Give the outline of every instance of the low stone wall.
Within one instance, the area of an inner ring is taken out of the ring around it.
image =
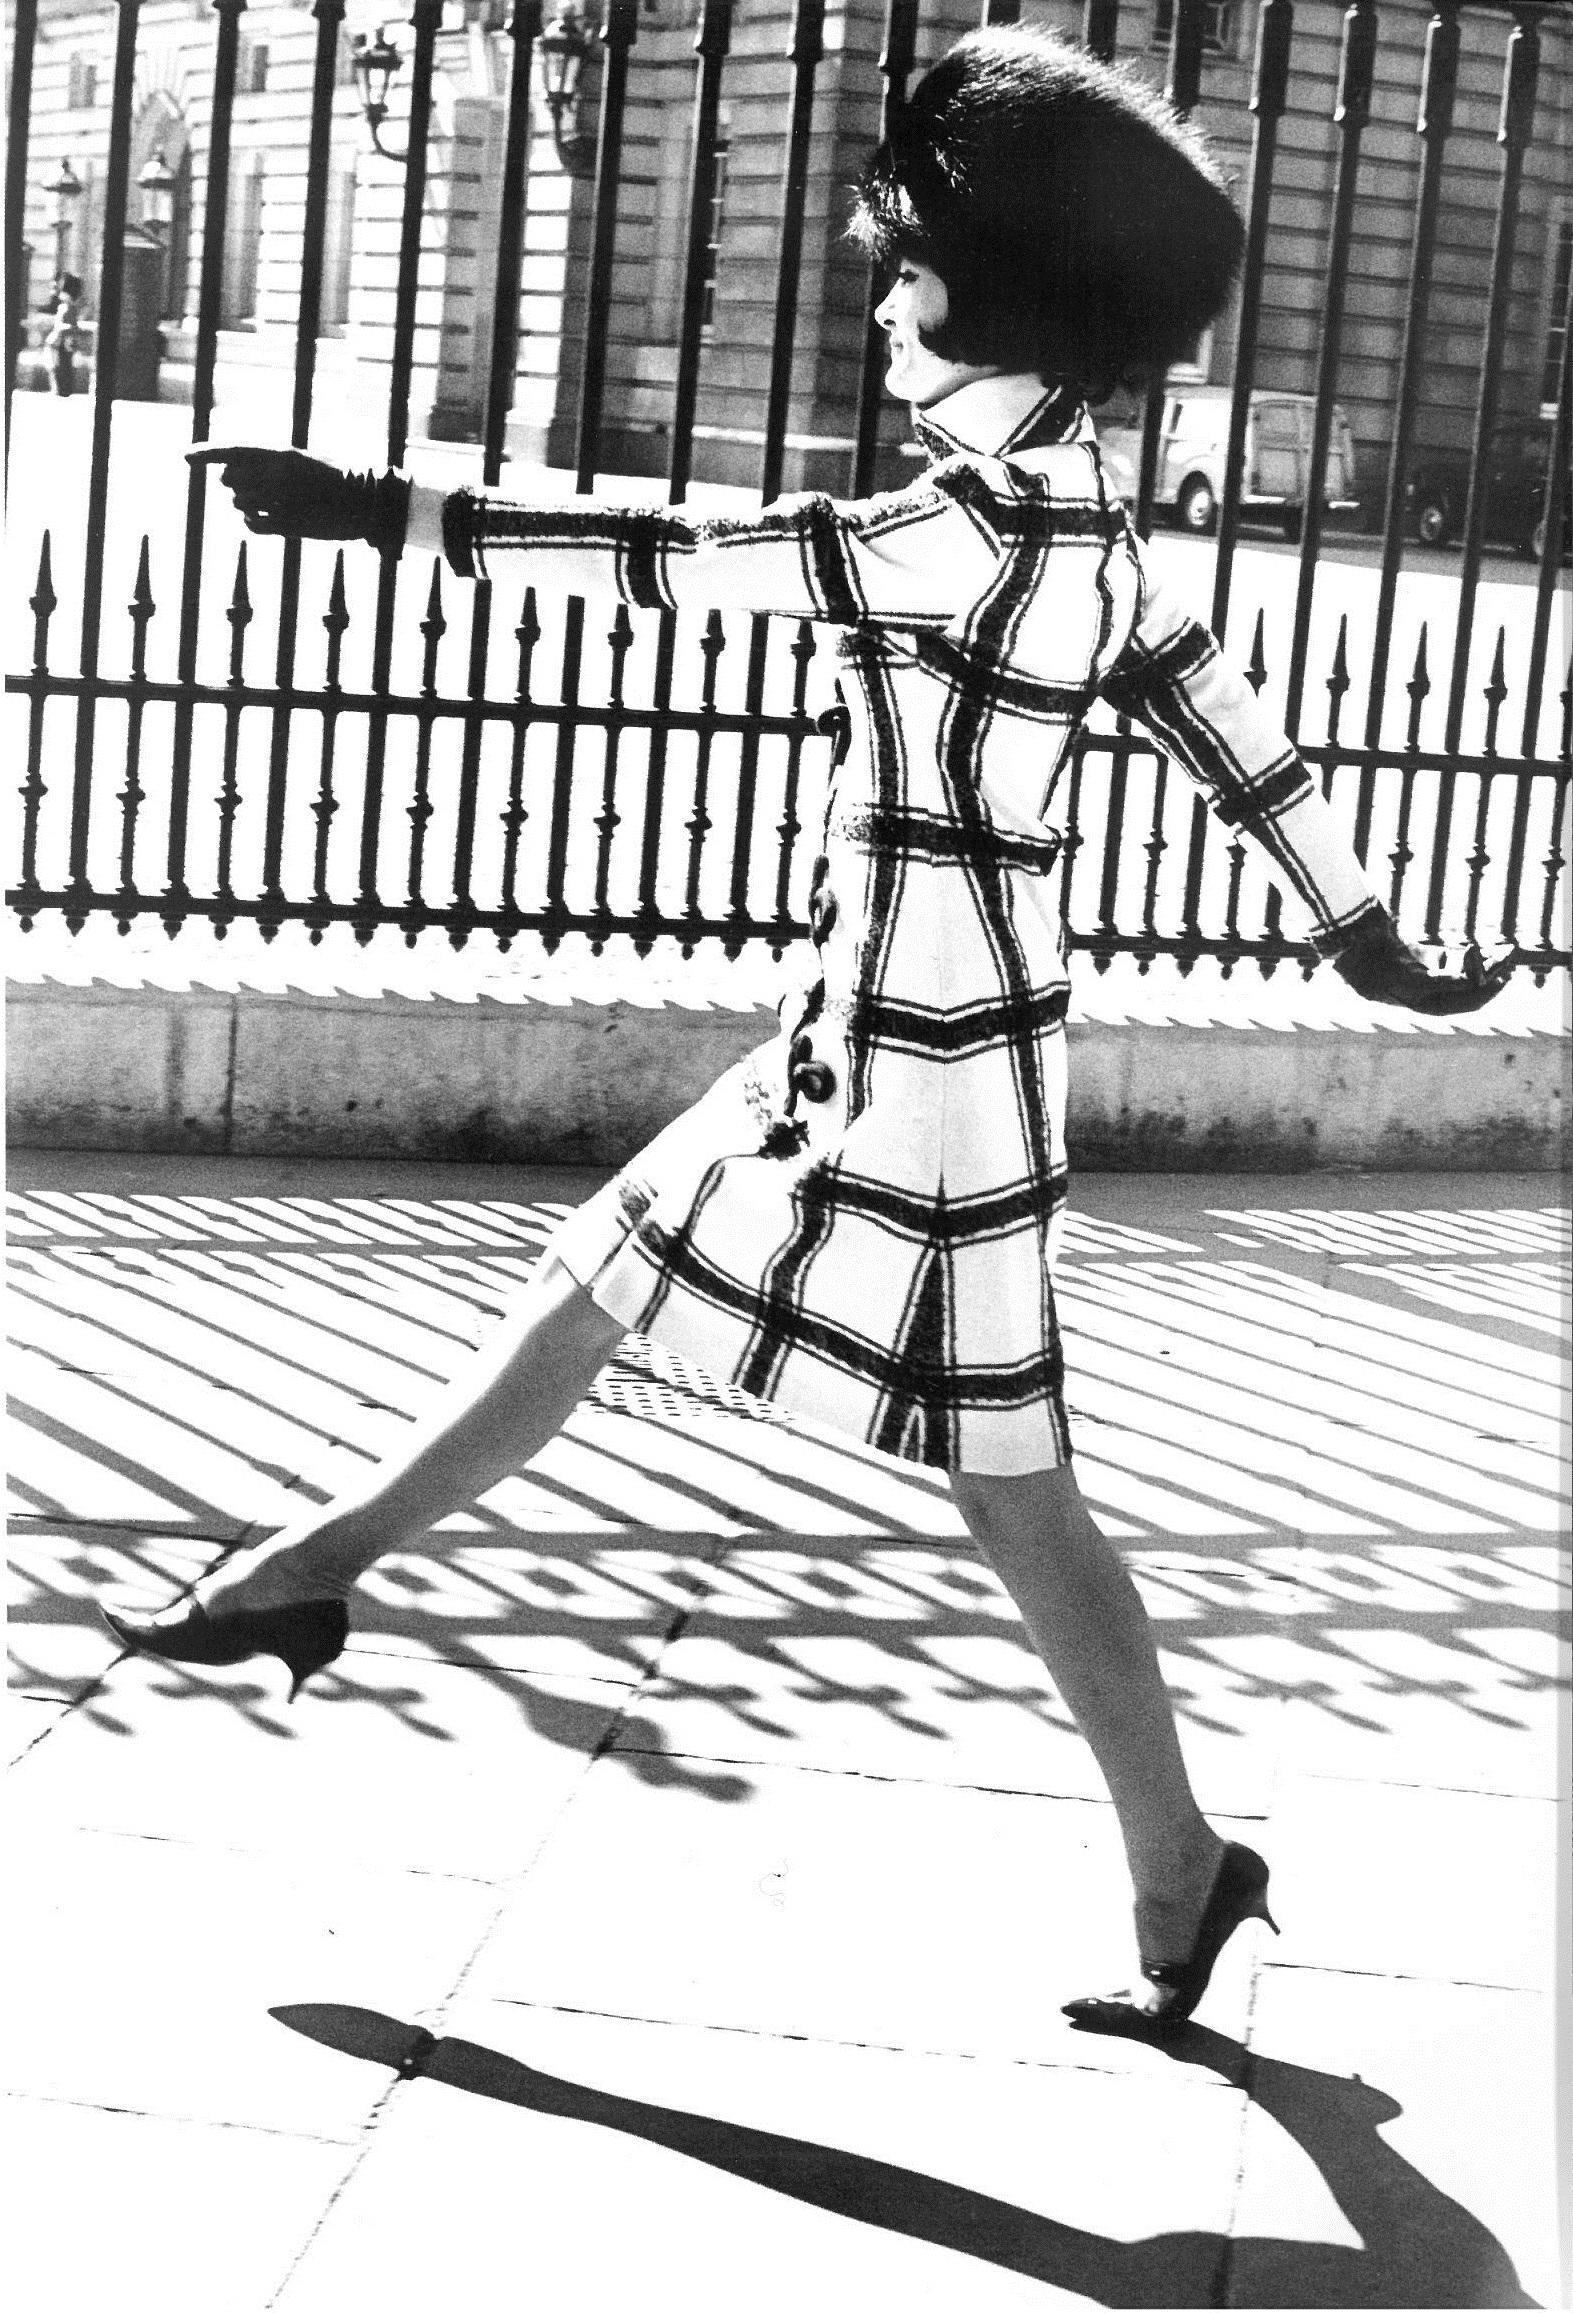
[[[646,1002],[334,995],[227,988],[63,984],[46,978],[9,986],[8,1121],[13,1146],[615,1165],[696,1097],[733,1061],[777,1031],[774,1011]],[[1186,1025],[1171,1019],[1072,1019],[1070,1144],[1077,1165],[1129,1169],[1553,1169],[1565,1158],[1569,1048],[1561,1033],[1412,1027]]]

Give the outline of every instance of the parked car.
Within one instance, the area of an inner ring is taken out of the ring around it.
[[[1231,397],[1227,387],[1180,388],[1166,395],[1156,479],[1155,506],[1186,530],[1203,534],[1215,528],[1223,492]],[[1252,392],[1247,417],[1241,507],[1244,517],[1274,521],[1290,538],[1298,536],[1303,519],[1315,402],[1310,395],[1260,390]],[[1359,512],[1354,440],[1346,413],[1334,404],[1323,492],[1324,507],[1329,514],[1350,518]],[[1140,466],[1140,429],[1116,428],[1101,436],[1108,469],[1121,494],[1134,501]]]
[[[1505,544],[1538,558],[1543,548],[1545,494],[1552,430],[1548,421],[1514,420],[1497,425],[1489,441],[1483,537],[1487,542]],[[1445,546],[1461,533],[1467,502],[1471,457],[1468,449],[1426,449],[1415,452],[1406,481],[1406,502],[1413,535],[1430,546]]]

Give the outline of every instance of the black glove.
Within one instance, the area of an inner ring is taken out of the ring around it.
[[[1500,950],[1489,961],[1475,940],[1452,941],[1422,950],[1409,946],[1384,910],[1362,919],[1351,940],[1333,959],[1337,971],[1355,990],[1371,1002],[1394,1004],[1424,1014],[1441,1015],[1475,1011],[1495,997],[1512,975],[1512,952]]]
[[[217,464],[247,527],[258,534],[321,539],[363,539],[385,554],[396,554],[403,548],[411,484],[397,474],[350,474],[294,449],[231,446],[194,449],[186,454],[193,465]]]

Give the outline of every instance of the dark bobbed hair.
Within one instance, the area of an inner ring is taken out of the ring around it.
[[[1159,375],[1187,352],[1227,299],[1243,245],[1243,229],[1203,138],[1142,82],[1035,28],[1011,25],[968,34],[924,75],[861,176],[848,234],[883,271],[907,257],[931,265],[949,291],[948,318],[923,341],[942,358],[1065,379],[1093,399]]]

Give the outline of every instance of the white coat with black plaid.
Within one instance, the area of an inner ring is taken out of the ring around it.
[[[1309,908],[1318,944],[1335,951],[1376,900],[1297,754],[1200,626],[1165,602],[1151,581],[1084,414],[1033,381],[1009,377],[968,383],[919,425],[935,463],[907,489],[851,504],[805,495],[743,521],[696,521],[666,510],[515,506],[468,494],[415,493],[411,538],[437,538],[464,574],[503,549],[526,557],[530,580],[652,607],[720,606],[835,624],[846,708],[811,907],[822,978],[776,1041],[734,1068],[563,1226],[552,1249],[608,1312],[752,1392],[911,1460],[986,1475],[1059,1465],[1070,1453],[1052,1269],[1067,1180],[1064,1138],[1067,972],[1048,874],[1063,837],[1053,822],[1073,739],[1095,696],[1142,720]]]

